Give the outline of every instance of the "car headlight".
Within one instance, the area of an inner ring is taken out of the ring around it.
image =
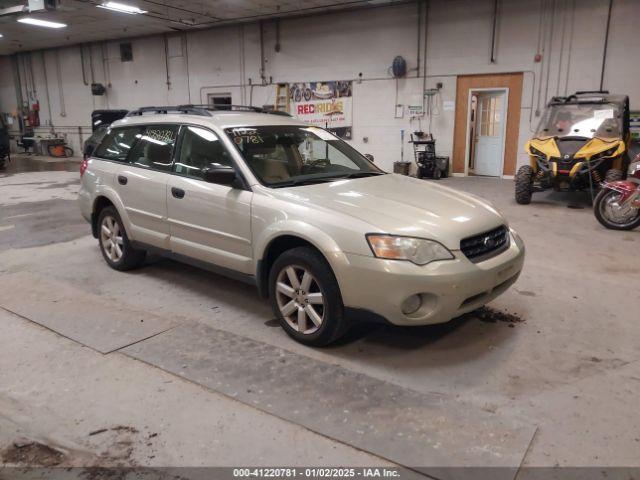
[[[375,256],[379,258],[398,260],[406,260],[418,265],[425,265],[433,261],[440,260],[449,260],[455,258],[453,254],[448,249],[438,242],[432,240],[410,237],[380,234],[369,234],[366,238]]]

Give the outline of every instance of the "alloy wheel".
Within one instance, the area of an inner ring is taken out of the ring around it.
[[[101,244],[108,258],[113,262],[117,262],[122,258],[124,250],[123,236],[122,235],[119,223],[115,218],[110,215],[105,215],[102,221],[100,231],[100,238]]]
[[[322,324],[326,308],[324,296],[319,283],[307,268],[297,265],[288,265],[279,272],[276,285],[276,298],[279,312],[291,328],[302,334],[311,334],[317,331]]]

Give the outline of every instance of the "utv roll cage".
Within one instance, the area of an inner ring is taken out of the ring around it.
[[[127,113],[126,117],[141,116],[145,114],[166,114],[175,113],[204,116],[212,116],[212,112],[218,113],[228,111],[241,111],[257,113],[271,114],[290,117],[291,115],[286,112],[275,110],[271,110],[255,106],[239,105],[217,105],[195,104],[184,104],[186,105],[168,106],[149,106],[138,108]]]
[[[607,90],[599,90],[595,91],[578,91],[571,95],[567,96],[556,96],[552,98],[548,105],[549,106],[580,104],[603,104],[610,103],[619,105],[623,113],[623,132],[625,136],[629,132],[630,124],[630,110],[629,97],[626,95],[612,94]]]

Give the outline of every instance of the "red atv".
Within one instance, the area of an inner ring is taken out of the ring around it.
[[[595,216],[602,225],[610,229],[621,230],[630,230],[640,226],[640,154],[638,154],[630,165],[626,180],[608,182],[604,182],[600,191],[595,199],[594,208]]]

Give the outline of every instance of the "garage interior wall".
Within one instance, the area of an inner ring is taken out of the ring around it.
[[[522,147],[539,121],[538,115],[551,96],[599,88],[609,1],[603,0],[499,0],[493,63],[491,58],[494,0],[431,0],[419,6],[419,1],[362,10],[280,20],[280,52],[275,52],[275,21],[264,20],[264,80],[273,84],[262,85],[259,23],[133,39],[133,62],[121,62],[118,39],[84,46],[83,56],[79,45],[43,51],[19,53],[17,60],[21,73],[23,98],[40,101],[41,126],[36,133],[62,132],[77,152],[81,138],[77,127],[82,127],[84,140],[90,132],[89,112],[99,108],[133,108],[144,105],[205,103],[209,93],[231,93],[234,103],[259,105],[274,104],[275,83],[329,80],[354,80],[353,133],[352,145],[364,153],[372,153],[381,167],[391,171],[393,162],[400,159],[402,131],[427,130],[427,119],[410,119],[406,110],[403,118],[395,118],[395,104],[407,105],[420,96],[423,88],[434,88],[441,81],[442,87],[435,97],[431,127],[437,142],[438,155],[453,155],[457,75],[521,72],[523,81],[517,149],[516,166],[528,161]],[[640,16],[640,2],[633,0],[614,0],[603,87],[613,92],[631,95],[632,108],[640,108],[640,64],[629,57],[640,50],[636,21]],[[0,112],[14,112],[18,105],[11,57],[0,56]],[[397,81],[391,77],[390,66],[395,55],[402,55],[408,62],[408,76]],[[89,85],[92,80],[108,86],[106,96],[92,96]],[[410,160],[410,145],[404,145],[405,160]],[[543,56],[540,62],[533,60],[537,52]],[[626,75],[617,75],[624,65]],[[419,23],[418,11],[424,16]]]

